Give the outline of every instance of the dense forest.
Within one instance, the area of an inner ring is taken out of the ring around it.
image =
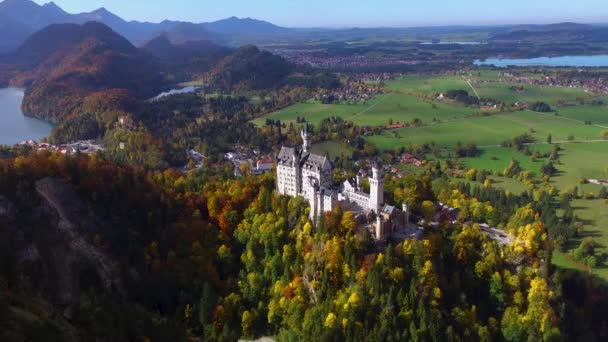
[[[455,223],[443,218],[437,227],[427,226],[423,238],[376,247],[368,233],[357,229],[352,213],[337,211],[327,214],[315,228],[310,224],[304,199],[283,197],[273,193],[274,176],[230,178],[220,165],[186,175],[172,170],[152,172],[117,165],[95,156],[68,157],[50,153],[33,153],[0,161],[0,339],[8,341],[91,340],[125,341],[136,340],[227,340],[272,336],[281,341],[384,340],[523,341],[595,340],[606,339],[606,291],[595,287],[579,274],[559,272],[551,267],[550,257],[557,219],[548,195],[535,196],[535,201],[490,188],[458,186],[442,176],[439,170],[430,167],[425,175],[385,180],[388,197],[413,204],[415,214],[425,217],[428,202],[439,200],[462,210]],[[503,227],[514,238],[510,244],[500,245],[481,231],[478,219]]]
[[[141,51],[103,24],[91,22],[83,25],[68,24],[52,25],[32,35],[11,58],[13,73],[1,71],[12,76],[9,82],[10,86],[27,87],[26,93],[22,107],[26,113],[55,122],[61,122],[81,105],[81,99],[93,93],[115,89],[123,89],[129,91],[136,98],[152,96],[163,86],[163,79],[155,62],[146,58]]]
[[[324,88],[328,89],[337,88],[340,84],[338,78],[333,74],[307,67],[293,64],[278,56],[274,55],[269,52],[260,50],[255,46],[246,46],[237,50],[212,69],[203,79],[212,87],[225,92],[236,91],[275,89],[286,87]]]

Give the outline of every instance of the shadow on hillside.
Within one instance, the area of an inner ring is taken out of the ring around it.
[[[560,302],[563,301],[560,311],[560,331],[562,332],[564,340],[593,341],[607,340],[608,334],[608,286],[608,282],[594,274],[590,274],[585,271],[573,269],[563,269],[556,266],[556,271],[559,272],[559,277],[554,279],[559,279],[561,287],[561,297]]]

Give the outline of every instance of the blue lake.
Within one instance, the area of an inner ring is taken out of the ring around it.
[[[510,66],[536,66],[559,67],[608,67],[608,55],[590,55],[586,56],[572,56],[550,57],[543,57],[522,59],[500,58],[489,58],[485,60],[477,60],[473,63],[476,65],[492,65],[503,68]]]
[[[42,138],[49,136],[54,126],[47,122],[30,117],[24,116],[21,110],[21,106],[25,92],[21,89],[11,88],[0,88],[0,145],[14,145],[26,140],[32,139],[38,141]]]
[[[476,41],[442,41],[438,42],[423,42],[419,44],[421,45],[483,45],[487,44],[487,43]]]

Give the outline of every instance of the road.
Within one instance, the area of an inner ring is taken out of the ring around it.
[[[467,79],[466,81],[471,88],[474,92],[478,99],[482,99],[481,98],[479,94],[472,84],[471,80]]]

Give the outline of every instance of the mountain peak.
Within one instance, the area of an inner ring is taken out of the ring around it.
[[[115,15],[104,7],[101,7],[89,13],[101,16],[115,16]]]
[[[104,7],[101,7],[89,13],[88,15],[92,17],[91,20],[101,21],[107,24],[114,25],[120,25],[125,23],[125,21],[121,18],[108,10]]]
[[[55,2],[52,1],[48,3],[45,3],[42,7],[50,11],[53,11],[57,13],[64,14],[68,14],[62,8],[58,6]]]
[[[30,3],[34,3],[35,5],[34,1],[30,0],[5,0],[1,2],[4,4],[17,4]]]
[[[268,22],[252,18],[241,18],[234,16],[221,20],[204,24],[210,31],[222,34],[233,35],[271,34],[284,32],[287,30]]]
[[[109,12],[105,7],[101,7],[97,9],[93,11],[91,12],[93,13],[109,13]]]
[[[36,9],[42,7],[33,1],[29,0],[5,0],[1,2],[0,3],[0,7],[10,9],[12,10],[17,9]]]

